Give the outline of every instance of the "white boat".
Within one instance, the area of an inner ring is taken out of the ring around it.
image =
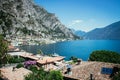
[[[53,52],[52,56],[55,57],[60,55],[56,53],[55,50],[55,43],[54,46],[54,54]]]
[[[59,54],[55,53],[53,53],[52,56],[55,57],[59,56]]]

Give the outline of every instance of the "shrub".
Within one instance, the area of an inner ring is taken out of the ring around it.
[[[20,63],[15,67],[18,68],[24,67],[24,65]]]
[[[49,77],[48,76],[48,73],[43,70],[45,69],[40,68],[42,69],[38,70],[32,71],[32,73],[26,76],[25,75],[25,80],[49,80],[45,78]]]
[[[4,40],[4,38],[0,33],[0,66],[1,68],[3,63],[4,65],[7,61],[7,55],[6,57],[8,49],[8,44],[6,40]]]
[[[28,60],[30,61],[25,61],[24,64],[26,68],[30,68],[31,66],[36,65],[36,61],[34,61]]]
[[[92,61],[98,61],[105,62],[116,63],[120,63],[120,54],[117,53],[112,51],[103,50],[99,50],[97,51],[93,51],[90,55],[89,60]]]
[[[11,56],[8,62],[11,63],[20,63],[25,61],[25,59],[17,56]]]
[[[37,67],[35,65],[31,65],[29,69],[33,72],[36,72],[37,71]]]
[[[70,60],[74,60],[73,61],[75,64],[78,60],[79,59],[73,56],[71,56]]]
[[[34,72],[30,74],[26,76],[25,75],[25,80],[63,80],[63,77],[60,71],[53,71],[47,72],[43,70],[45,69],[41,68],[40,70],[32,71]]]
[[[48,80],[63,80],[63,77],[60,71],[51,71],[48,77]]]
[[[112,80],[120,80],[120,72],[119,70],[118,74],[115,75]]]

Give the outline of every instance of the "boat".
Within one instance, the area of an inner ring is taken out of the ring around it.
[[[59,54],[55,53],[53,53],[52,56],[54,57],[61,56]]]
[[[55,43],[54,45],[54,53],[51,55],[54,57],[61,56],[55,52]]]

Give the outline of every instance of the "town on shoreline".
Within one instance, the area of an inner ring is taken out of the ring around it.
[[[117,66],[118,67],[120,67],[120,64],[108,63],[104,62],[88,61],[82,61],[82,59],[78,59],[77,63],[73,63],[72,60],[68,61],[65,61],[64,59],[65,57],[57,55],[47,56],[49,55],[43,55],[43,54],[41,51],[40,54],[33,55],[32,53],[29,53],[25,51],[21,50],[20,49],[15,47],[11,45],[10,47],[9,45],[9,48],[10,52],[8,54],[12,56],[16,56],[21,57],[25,59],[25,61],[21,63],[24,65],[24,66],[20,68],[15,69],[15,71],[13,71],[13,68],[18,65],[16,64],[7,64],[1,68],[0,69],[3,79],[12,80],[24,80],[24,76],[30,74],[28,73],[32,73],[28,68],[29,66],[27,65],[35,65],[40,68],[40,67],[44,68],[45,71],[58,70],[60,70],[62,74],[66,79],[66,80],[70,79],[71,80],[111,80],[110,76],[110,72],[109,69],[112,69]],[[108,69],[108,73],[102,73],[102,69],[104,68]],[[17,74],[20,73],[22,74]]]

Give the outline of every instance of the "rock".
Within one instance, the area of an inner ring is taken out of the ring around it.
[[[14,37],[22,37],[27,35],[32,36],[30,35],[37,37],[44,38],[48,37],[46,38],[54,39],[58,38],[67,39],[74,39],[76,38],[72,32],[72,31],[65,27],[58,19],[55,15],[55,14],[47,12],[43,7],[37,5],[31,0],[0,0],[0,33],[7,35]],[[10,26],[6,25],[8,24],[7,21],[10,20],[8,21],[12,23],[9,23]],[[4,15],[4,19],[3,17]]]

